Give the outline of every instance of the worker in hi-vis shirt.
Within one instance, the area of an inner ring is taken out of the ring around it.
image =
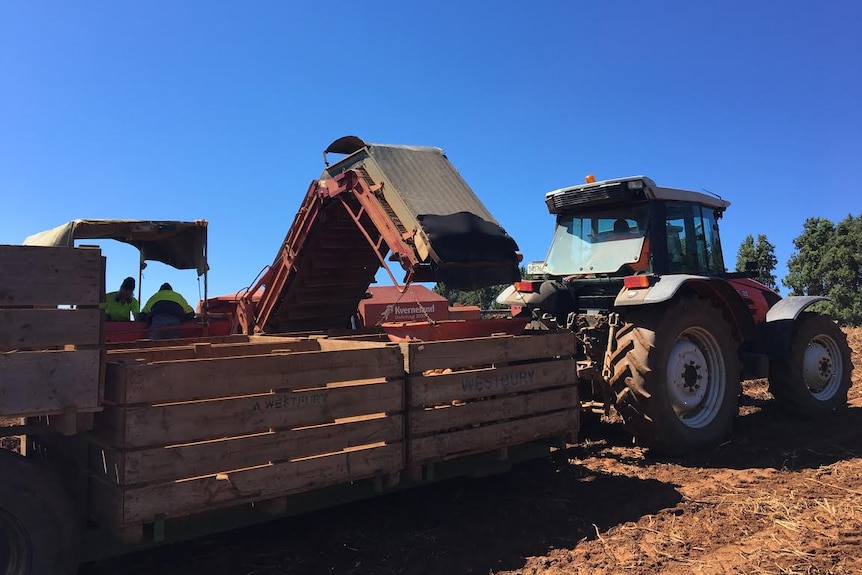
[[[106,313],[106,319],[109,321],[126,321],[135,320],[140,312],[140,305],[138,300],[134,296],[134,291],[136,286],[135,279],[131,277],[127,277],[123,281],[119,290],[114,292],[107,293],[105,297],[105,302],[99,305]]]
[[[168,328],[179,326],[183,321],[193,319],[195,315],[194,311],[182,295],[174,291],[169,283],[165,283],[160,286],[160,290],[148,299],[141,313],[146,319],[150,328],[148,338],[153,339],[164,339],[179,337],[178,330],[172,330]]]

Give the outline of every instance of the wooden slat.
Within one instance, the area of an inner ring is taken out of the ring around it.
[[[379,343],[392,343],[387,334],[380,332],[380,328],[370,327],[360,329],[347,331],[343,334],[335,333],[341,330],[329,330],[330,339],[336,339],[344,341],[357,341]]]
[[[102,314],[100,309],[0,309],[0,350],[41,348],[61,346],[66,344],[85,345],[100,345]]]
[[[18,307],[25,306],[54,306],[68,304],[83,306],[94,306],[99,304],[103,297],[102,258],[100,250],[94,249],[0,245],[0,306]]]
[[[278,339],[274,338],[271,342],[252,342],[219,344],[203,343],[163,348],[119,349],[109,350],[107,357],[108,362],[132,361],[159,362],[211,358],[220,358],[261,355],[276,351],[291,352],[319,351],[320,347],[316,340],[284,338]]]
[[[137,349],[150,348],[163,348],[192,345],[196,343],[210,343],[214,344],[233,343],[241,343],[250,341],[250,337],[246,335],[238,334],[233,335],[217,336],[210,336],[195,338],[189,338],[165,340],[139,340],[132,342],[115,342],[106,344],[107,349],[111,350],[116,349],[127,349],[133,347]]]
[[[555,360],[475,370],[471,370],[431,376],[415,375],[408,376],[409,407],[431,406],[456,400],[464,400],[572,384],[576,381],[575,362],[570,359]]]
[[[408,448],[408,461],[411,465],[425,462],[450,458],[497,449],[502,447],[511,446],[545,437],[550,437],[577,429],[578,419],[578,410],[575,409],[471,429],[427,436],[410,440]]]
[[[99,390],[101,349],[92,350],[19,352],[0,353],[0,373],[2,377],[0,388],[0,416],[32,416],[64,413],[73,408],[79,411],[96,409],[100,406]]]
[[[393,343],[386,341],[376,341],[380,336],[375,334],[370,336],[375,341],[358,339],[326,339],[322,338],[317,340],[321,350],[330,351],[335,351],[357,349],[365,349],[378,348],[382,346],[393,347],[398,347],[398,344]]]
[[[437,432],[479,424],[534,415],[566,408],[578,408],[577,389],[573,386],[508,397],[476,401],[464,404],[423,410],[411,411],[409,418],[409,431],[410,437],[433,432]]]
[[[125,451],[90,443],[90,468],[92,472],[120,485],[158,482],[199,476],[236,469],[339,451],[345,448],[381,442],[397,442],[403,439],[403,415],[395,415],[366,420],[341,422],[300,429],[174,447]]]
[[[572,356],[575,351],[575,335],[569,331],[543,335],[488,337],[435,342],[401,343],[405,360],[405,369],[408,373],[417,374],[426,370],[462,367],[479,367],[495,364],[541,358],[550,358],[558,356]]]
[[[195,441],[264,432],[270,429],[283,429],[329,422],[345,417],[403,411],[403,379],[384,382],[343,385],[300,391],[158,406],[126,407],[106,406],[102,413],[97,414],[95,433],[113,445],[131,447],[173,445]]]
[[[107,400],[125,404],[148,403],[161,403],[269,392],[271,390],[287,390],[320,386],[330,382],[389,377],[403,377],[402,358],[398,347],[381,347],[370,349],[347,350],[336,352],[304,352],[281,355],[179,361],[126,366],[127,371],[124,378],[106,380],[105,396]]]
[[[242,502],[257,501],[398,471],[403,467],[403,444],[399,443],[357,451],[345,452],[318,458],[282,463],[264,467],[180,482],[163,483],[139,488],[127,488],[124,493],[124,523],[129,524],[152,521],[156,515],[162,514],[167,518],[182,516]]]

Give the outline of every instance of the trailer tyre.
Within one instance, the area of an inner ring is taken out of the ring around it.
[[[737,343],[732,334],[731,326],[721,310],[709,300],[687,295],[663,306],[649,306],[627,311],[615,335],[614,348],[608,359],[611,367],[610,385],[615,401],[615,406],[638,443],[660,454],[677,455],[714,446],[729,434],[738,408],[738,397],[741,391]]]
[[[825,417],[846,406],[848,393],[851,383],[851,356],[845,333],[828,317],[817,313],[805,312],[796,320],[791,337],[789,354],[786,359],[773,359],[770,363],[769,388],[780,407],[794,414],[815,418]]]
[[[0,573],[7,575],[73,575],[77,573],[80,548],[80,526],[71,500],[60,484],[35,462],[10,451],[0,449],[0,530]]]

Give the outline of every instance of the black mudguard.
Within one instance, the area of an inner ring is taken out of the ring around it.
[[[766,321],[758,327],[757,339],[760,350],[768,356],[770,360],[785,360],[789,359],[792,338],[796,320],[803,311],[812,305],[820,301],[828,301],[828,298],[821,296],[790,296],[777,302],[767,313]]]

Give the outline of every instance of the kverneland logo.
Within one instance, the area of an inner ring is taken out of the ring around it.
[[[420,304],[418,307],[410,307],[394,306],[394,313],[397,315],[415,314],[424,313],[433,313],[435,310],[435,305],[433,304],[427,307],[425,307]]]
[[[388,304],[381,316],[384,321],[388,320],[392,316],[415,316],[421,314],[429,314],[434,313],[436,303],[426,307],[419,304],[410,307],[393,304]]]

